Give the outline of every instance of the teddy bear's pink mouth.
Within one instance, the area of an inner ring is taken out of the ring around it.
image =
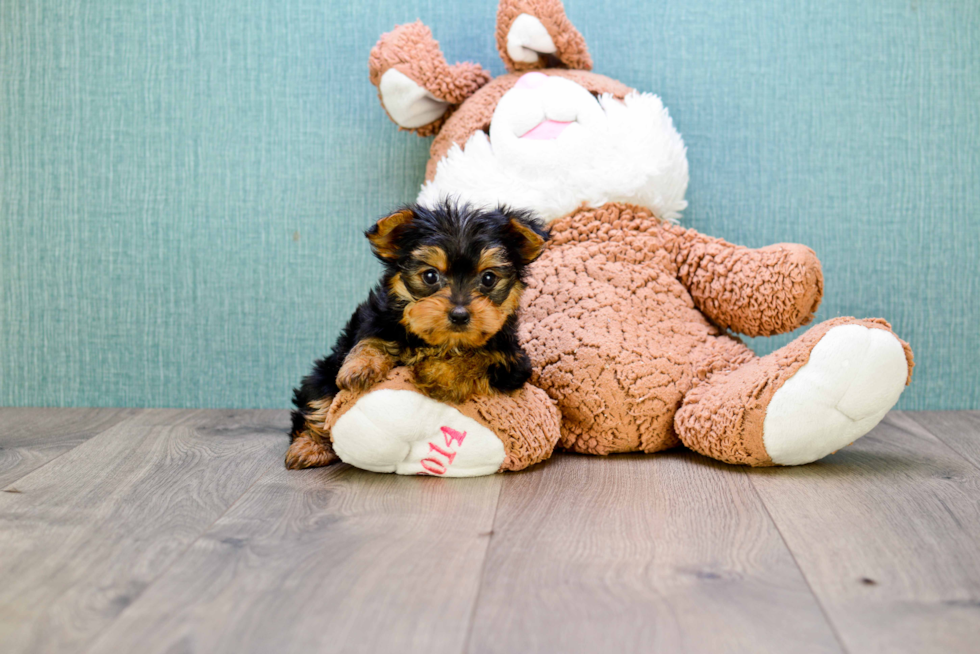
[[[557,138],[573,121],[564,122],[547,119],[527,132],[520,136],[520,138],[538,140],[551,140]]]

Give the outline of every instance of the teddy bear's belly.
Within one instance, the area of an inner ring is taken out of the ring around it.
[[[536,369],[532,382],[547,392],[558,404],[562,415],[562,447],[582,452],[601,454],[639,450],[653,452],[680,444],[673,430],[673,416],[698,373],[755,356],[738,340],[724,334],[697,310],[687,290],[666,269],[648,261],[642,264],[610,260],[578,246],[550,250],[530,281],[522,317],[522,341]]]

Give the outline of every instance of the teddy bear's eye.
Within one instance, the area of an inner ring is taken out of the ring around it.
[[[422,278],[425,283],[431,286],[437,284],[439,280],[439,276],[437,272],[433,269],[427,269],[422,274]]]

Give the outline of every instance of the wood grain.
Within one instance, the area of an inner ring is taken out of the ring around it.
[[[976,652],[980,638],[980,471],[906,415],[891,413],[873,432],[842,451],[810,466],[752,470],[751,479],[847,649],[852,652]]]
[[[727,466],[684,452],[603,458],[563,455],[523,473],[459,480],[405,478],[364,472],[344,466],[290,472],[281,468],[287,416],[279,411],[147,411],[2,409],[0,425],[0,475],[18,475],[0,496],[0,652],[11,652],[235,652],[381,651],[470,652],[724,651],[974,652],[980,633],[980,413],[891,414],[873,433],[820,463],[804,467],[751,470]]]
[[[0,493],[0,652],[80,652],[163,572],[272,465],[280,465],[286,442],[283,433],[288,419],[283,411],[153,411],[147,411],[117,424],[17,482],[18,493]]]
[[[508,476],[502,493],[468,652],[840,652],[836,638],[743,471],[689,453],[674,452],[654,455],[622,455],[604,458],[560,454],[536,470]]]
[[[910,412],[903,415],[913,420],[978,468],[980,468],[980,411],[948,411],[946,412]]]
[[[277,469],[254,486],[231,511],[216,523],[165,576],[128,608],[91,650],[92,654],[126,652],[281,653],[294,652],[461,652],[472,612],[501,483],[502,475],[470,479],[435,479],[381,475],[340,465],[296,472]]]
[[[36,408],[2,407],[0,411],[0,488],[4,488],[44,464],[117,423],[136,414],[138,410],[97,408],[89,409]]]

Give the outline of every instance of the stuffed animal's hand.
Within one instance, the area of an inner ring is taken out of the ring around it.
[[[688,289],[697,306],[717,325],[748,336],[767,336],[788,332],[811,322],[822,297],[823,279],[820,263],[813,250],[805,246],[792,243],[777,244],[755,249],[733,245],[720,239],[704,236],[694,231],[673,228],[684,235],[679,239],[678,256],[679,277]]]

